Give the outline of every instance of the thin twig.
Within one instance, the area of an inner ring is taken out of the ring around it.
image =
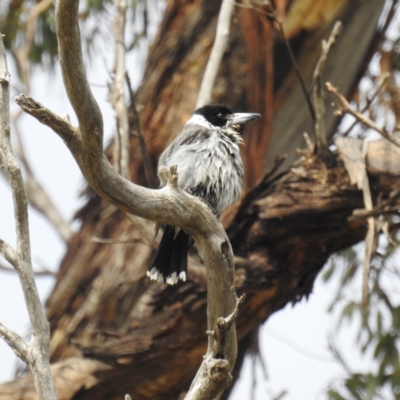
[[[19,146],[17,152],[19,158],[24,167],[26,174],[26,181],[25,185],[29,203],[33,207],[47,219],[62,239],[66,242],[68,242],[72,235],[72,230],[70,226],[55,206],[50,197],[39,182],[35,177],[26,156],[17,121],[14,120],[14,127]]]
[[[284,30],[283,23],[281,19],[277,17],[277,12],[273,7],[271,2],[270,6],[273,12],[270,14],[279,27],[278,31],[282,39],[285,44],[290,59],[293,67],[301,86],[302,91],[306,100],[309,110],[313,122],[315,125],[316,119],[315,110],[310,97],[309,92],[307,88],[302,75],[298,66],[296,59],[289,41],[286,36]]]
[[[362,299],[361,303],[364,310],[367,310],[369,302],[369,274],[370,270],[371,262],[374,256],[375,250],[375,244],[377,236],[376,227],[376,223],[375,218],[371,217],[368,220],[368,228],[367,235],[365,239],[365,251],[363,263],[362,286]]]
[[[252,363],[251,367],[252,381],[250,391],[250,400],[255,400],[255,392],[257,384],[256,364],[256,359],[257,361],[256,355],[255,353],[252,357]]]
[[[0,255],[10,263],[10,264],[15,265],[18,261],[18,255],[16,250],[2,239],[0,239]],[[1,147],[0,150],[1,152]]]
[[[322,40],[322,51],[319,59],[313,74],[312,97],[315,110],[315,120],[314,127],[317,151],[326,155],[329,153],[325,128],[325,119],[324,90],[322,78],[324,68],[330,52],[334,44],[342,29],[342,23],[338,21],[335,24],[329,37],[328,41]]]
[[[374,217],[368,217],[368,228],[367,235],[365,241],[365,253],[363,263],[362,292],[362,299],[361,303],[363,308],[366,310],[368,306],[369,300],[369,273],[372,259],[373,259],[376,250],[377,232],[377,226],[376,221]],[[363,182],[363,188],[362,186],[364,204],[366,209],[371,211],[373,208],[373,204],[369,181],[368,176],[366,170],[366,164],[365,159],[367,152],[368,144],[365,140],[363,143],[363,157],[365,165],[365,170]]]
[[[224,356],[224,352],[226,341],[226,336],[227,332],[231,329],[232,325],[237,319],[243,306],[245,295],[242,295],[238,300],[237,298],[236,306],[233,312],[226,318],[220,317],[217,320],[213,331],[207,331],[207,334],[211,336],[214,340],[213,353],[213,358],[220,358]]]
[[[141,239],[124,240],[110,239],[106,239],[93,236],[92,235],[91,240],[92,242],[104,244],[113,244],[111,245],[118,244],[127,244],[140,243],[144,241]]]
[[[380,215],[388,214],[392,214],[399,210],[400,208],[400,204],[399,204],[387,207],[380,207],[373,209],[369,210],[367,209],[355,209],[352,214],[348,219],[350,220],[348,221],[355,220],[360,220],[366,219],[370,217],[376,217]]]
[[[17,333],[12,331],[7,328],[0,322],[0,335],[11,348],[17,356],[23,361],[28,364],[29,363],[28,352],[29,351],[28,347],[24,341]]]
[[[400,146],[400,141],[393,135],[388,132],[385,127],[380,128],[370,119],[364,115],[357,111],[352,108],[349,103],[336,87],[334,87],[329,81],[325,84],[327,89],[327,90],[334,94],[337,98],[341,104],[337,108],[336,115],[341,115],[344,113],[350,114],[356,118],[359,122],[368,127],[378,132],[385,138],[395,145]]]
[[[234,3],[230,0],[223,0],[222,6],[219,14],[215,40],[200,88],[196,106],[198,108],[210,103],[212,99],[212,92],[219,67],[227,44],[228,43],[231,19],[232,11],[233,13]]]
[[[373,102],[379,94],[387,82],[390,76],[390,73],[385,73],[379,80],[378,85],[375,90],[375,91],[372,96],[367,96],[366,104],[364,106],[359,112],[362,114],[367,111]],[[359,121],[360,120],[356,119],[355,120],[352,124],[346,131],[341,134],[342,136],[347,137],[349,134],[353,129],[359,122]]]
[[[140,117],[135,104],[135,95],[133,91],[129,75],[126,71],[126,82],[128,87],[128,91],[130,99],[130,109],[132,116],[133,124],[134,126],[130,128],[138,138],[141,152],[143,159],[144,171],[146,180],[148,187],[153,188],[158,187],[156,175],[153,167],[149,153],[148,154],[146,143],[141,128]]]
[[[34,275],[37,277],[42,277],[55,276],[55,273],[47,269],[43,268],[43,270],[41,271],[33,271]],[[13,268],[7,266],[1,263],[0,264],[0,270],[6,272],[13,273],[17,273],[17,271]]]
[[[157,248],[156,244],[154,240],[154,230],[151,224],[147,223],[149,222],[145,220],[144,219],[137,216],[131,214],[127,214],[127,216],[132,225],[135,227],[140,234],[140,236],[143,242],[145,242],[148,247],[153,248]]]
[[[342,355],[336,344],[334,336],[331,332],[328,337],[329,347],[335,359],[337,360],[347,373],[348,375],[352,375],[353,373],[351,369]]]
[[[119,173],[126,178],[129,178],[129,133],[128,114],[125,102],[125,54],[124,35],[126,18],[127,4],[126,0],[114,0],[115,12],[113,27],[115,47],[114,81],[110,89],[110,100],[116,112],[117,122],[117,131],[114,146],[114,165]]]

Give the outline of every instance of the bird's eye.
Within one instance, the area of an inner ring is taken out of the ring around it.
[[[224,118],[223,114],[219,113],[217,116],[217,117],[222,118]]]

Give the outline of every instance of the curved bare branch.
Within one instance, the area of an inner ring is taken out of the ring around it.
[[[79,29],[77,21],[79,0],[61,0],[57,2],[56,12],[57,34],[62,74],[67,93],[78,119],[79,129],[75,129],[35,102],[22,96],[18,97],[18,104],[31,115],[38,117],[38,110],[46,116],[45,124],[51,126],[64,140],[77,162],[88,183],[100,196],[126,212],[155,221],[179,226],[192,236],[196,242],[199,253],[207,269],[208,295],[208,330],[213,328],[218,317],[226,317],[236,309],[236,295],[231,291],[234,281],[234,266],[232,249],[222,225],[204,203],[178,188],[176,167],[162,173],[169,180],[165,187],[159,190],[149,189],[133,184],[118,174],[103,154],[103,121],[99,107],[91,92],[83,64]],[[226,344],[224,350],[224,357],[228,363],[227,370],[232,371],[236,359],[237,351],[236,334],[235,329],[230,329],[226,335]],[[207,356],[213,355],[214,338],[209,336]],[[216,385],[216,392],[222,392],[226,386],[226,382],[222,381]]]

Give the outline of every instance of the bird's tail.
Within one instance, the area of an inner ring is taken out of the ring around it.
[[[180,279],[186,282],[187,262],[187,257],[189,242],[189,236],[181,229],[175,226],[167,225],[165,229],[160,243],[155,256],[147,272],[147,276],[149,276],[151,280],[155,280],[160,282],[167,283],[172,285],[177,283]]]

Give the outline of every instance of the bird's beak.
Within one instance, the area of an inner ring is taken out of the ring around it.
[[[260,118],[261,116],[260,114],[256,113],[234,113],[233,116],[231,120],[231,124],[235,125],[236,124],[243,124],[249,121]]]

